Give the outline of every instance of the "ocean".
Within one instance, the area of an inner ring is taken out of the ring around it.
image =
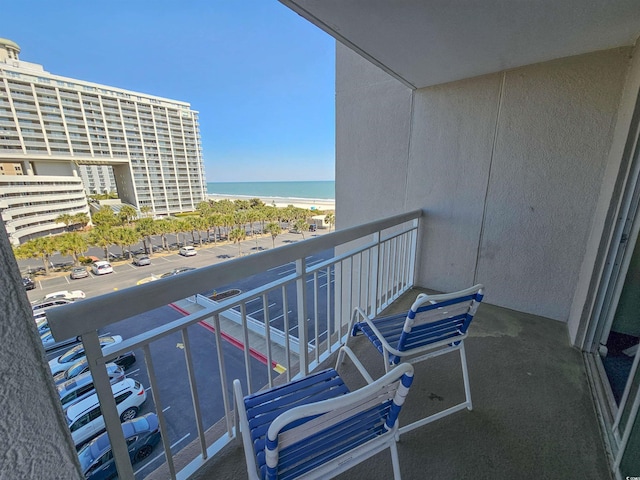
[[[229,195],[252,198],[257,197],[263,198],[266,197],[279,197],[288,198],[335,200],[335,181],[288,181],[284,182],[207,182],[207,194]]]

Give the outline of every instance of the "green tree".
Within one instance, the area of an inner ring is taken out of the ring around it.
[[[201,231],[206,229],[206,224],[203,218],[191,216],[186,219],[187,222],[190,226],[190,230],[192,237],[193,244],[195,245],[195,241],[194,232],[197,232],[199,239],[199,243],[202,247],[202,236]]]
[[[304,241],[305,238],[305,233],[308,229],[308,224],[305,219],[297,219],[294,225],[294,228],[300,232],[302,235]]]
[[[136,209],[130,205],[123,205],[117,215],[117,217],[121,225],[121,226],[130,225],[133,220],[137,218],[138,214]]]
[[[109,205],[105,205],[100,208],[93,216],[93,223],[98,227],[113,227],[118,223],[118,219],[115,214],[113,210]]]
[[[17,259],[38,258],[42,259],[45,272],[48,275],[50,271],[50,257],[56,250],[53,240],[53,237],[41,237],[26,242],[14,248],[14,254]]]
[[[77,266],[80,264],[79,260],[79,256],[87,250],[89,244],[85,234],[81,234],[77,232],[69,232],[56,237],[56,243],[60,254],[71,256],[73,259],[74,265]]]
[[[75,224],[74,216],[70,214],[66,213],[58,216],[55,218],[56,223],[61,223],[65,224],[66,230],[69,231],[70,226]]]
[[[153,218],[145,217],[137,220],[135,229],[138,233],[142,241],[145,252],[151,257],[153,250],[151,243],[151,236],[155,234],[156,232]]]
[[[113,244],[114,228],[108,225],[100,225],[91,230],[89,234],[88,239],[89,244],[100,247],[104,250],[104,256],[105,260],[109,261],[109,256],[108,247]]]
[[[163,250],[169,250],[168,244],[167,240],[166,235],[173,232],[172,228],[171,221],[167,219],[161,219],[155,221],[156,233],[161,236],[162,246]]]
[[[84,229],[90,222],[90,218],[88,214],[84,212],[80,212],[73,215],[75,225],[80,225],[80,228]]]
[[[239,248],[239,256],[243,255],[242,254],[241,249],[241,241],[245,239],[246,237],[246,230],[243,228],[235,228],[229,233],[229,238],[234,244],[237,243]]]
[[[273,248],[275,248],[275,241],[276,237],[280,234],[282,230],[280,224],[275,222],[272,222],[266,225],[265,231],[269,233],[271,235],[272,239]]]
[[[261,199],[257,198],[253,198],[249,200],[251,210],[252,209],[260,209],[264,207],[265,205],[263,201]]]
[[[144,217],[148,217],[151,212],[152,212],[152,208],[150,206],[146,205],[145,205],[141,207],[140,206],[140,211],[143,215]]]
[[[335,224],[335,214],[333,213],[329,213],[324,217],[324,221],[329,224],[330,228],[330,232],[331,231],[331,227]]]
[[[211,215],[212,211],[213,211],[212,206],[208,201],[204,201],[202,202],[201,202],[197,205],[196,210],[199,214],[201,218],[205,218],[210,215]]]
[[[120,247],[122,252],[122,257],[125,258],[125,247],[127,247],[127,257],[131,260],[131,245],[137,243],[141,238],[140,234],[135,228],[127,227],[121,227],[114,230],[112,239],[114,244]]]

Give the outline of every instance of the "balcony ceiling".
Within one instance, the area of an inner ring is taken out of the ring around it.
[[[569,56],[634,44],[640,33],[640,0],[465,0],[279,0],[335,38],[412,88],[420,88]]]

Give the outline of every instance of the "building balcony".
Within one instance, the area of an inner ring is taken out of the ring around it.
[[[160,421],[164,441],[154,454],[164,456],[164,464],[147,478],[246,478],[243,449],[235,439],[233,404],[225,339],[244,346],[243,365],[234,371],[251,392],[331,365],[346,337],[351,310],[358,305],[371,314],[406,311],[422,288],[414,284],[416,260],[421,254],[418,239],[426,221],[419,210],[250,255],[52,310],[49,321],[57,338],[82,335],[101,402],[121,478],[134,478],[115,406],[103,364],[121,352],[136,350],[149,378],[149,396]],[[483,303],[475,319],[466,342],[474,411],[465,410],[403,435],[398,447],[403,478],[424,478],[426,469],[432,478],[611,478],[581,354],[569,345],[564,323]],[[416,378],[400,420],[407,423],[464,399],[462,379],[448,374],[460,371],[457,355],[447,355],[416,365]],[[118,349],[104,357],[97,344],[98,330],[109,328],[119,322],[169,304],[176,306],[185,316],[125,339]],[[180,400],[158,393],[164,391],[164,361],[150,354],[157,344],[178,339],[184,366],[181,379],[172,379],[189,384]],[[193,408],[182,420],[191,423],[196,434],[184,448],[177,448],[174,427],[161,407],[179,401]],[[383,452],[340,478],[391,478],[388,454]],[[212,334],[211,353],[217,359],[204,365],[191,345],[195,328],[206,327]],[[382,359],[366,340],[360,339],[353,348],[375,378],[383,373]],[[228,285],[254,278],[239,295],[213,300]],[[340,371],[354,388],[362,384],[348,361]],[[280,316],[270,315],[270,303],[280,303]],[[216,404],[219,412],[214,419],[204,406]],[[280,275],[267,276],[270,271],[283,267]]]

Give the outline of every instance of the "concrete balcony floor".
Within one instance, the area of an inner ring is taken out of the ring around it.
[[[402,476],[406,479],[550,479],[603,480],[611,477],[581,353],[569,345],[566,328],[563,323],[482,303],[472,326],[466,344],[474,411],[464,410],[402,435],[398,446]],[[401,425],[461,402],[464,397],[459,355],[455,352],[416,364],[415,379],[400,417]],[[232,442],[193,477],[199,479],[238,479],[247,478],[241,442]],[[390,455],[385,451],[338,477],[342,479],[392,479]],[[365,338],[358,337],[352,347],[374,378],[385,373],[381,357]],[[347,383],[353,390],[364,383],[348,360],[339,368]],[[396,301],[385,313],[405,312],[421,290],[415,289]]]

